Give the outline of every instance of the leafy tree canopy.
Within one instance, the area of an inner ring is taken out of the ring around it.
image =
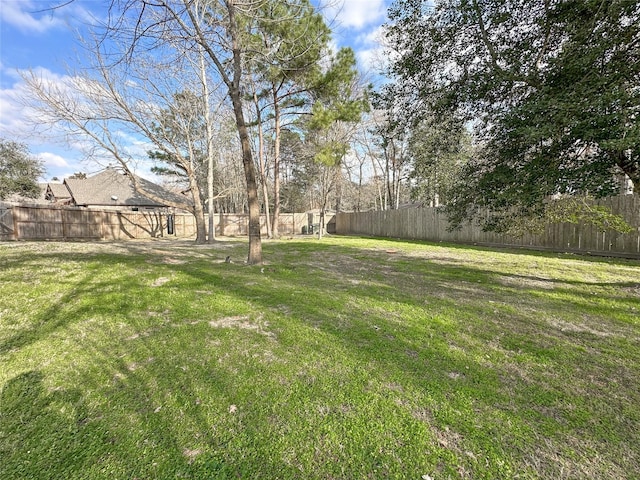
[[[635,0],[443,0],[435,3],[425,0],[396,0],[390,11],[389,40],[398,54],[391,68],[396,81],[385,93],[400,99],[401,109],[412,122],[426,115],[453,117],[475,124],[480,154],[466,166],[449,209],[453,223],[459,223],[485,207],[494,213],[485,226],[498,230],[514,210],[527,214],[544,213],[544,199],[555,194],[589,194],[596,197],[612,194],[616,189],[615,174],[624,173],[632,180],[636,193],[640,191],[640,4]]]
[[[38,178],[45,173],[41,162],[30,154],[26,145],[8,140],[0,139],[0,200],[5,200],[9,195],[16,194],[30,198],[36,198],[40,193],[40,189],[37,182]]]

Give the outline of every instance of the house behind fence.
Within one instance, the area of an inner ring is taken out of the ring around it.
[[[171,213],[167,210],[131,211],[119,211],[45,205],[0,205],[0,240],[119,240],[166,237],[195,238],[196,231],[195,218],[191,213]],[[248,235],[248,214],[215,214],[214,221],[217,236],[241,236]],[[299,233],[308,220],[307,214],[303,213],[280,214],[279,228],[282,235],[289,235]],[[262,215],[261,222],[264,232],[266,219]],[[172,233],[167,232],[170,224]]]
[[[621,195],[599,200],[594,203],[611,208],[613,213],[621,215],[634,229],[633,233],[624,234],[613,231],[602,231],[591,225],[572,224],[566,223],[548,225],[543,234],[514,237],[488,232],[483,232],[479,226],[470,223],[465,225],[459,230],[451,232],[447,231],[448,223],[445,215],[439,208],[419,208],[351,213],[337,213],[336,218],[336,233],[347,235],[362,235],[409,239],[491,245],[532,247],[566,251],[618,254],[635,256],[640,255],[640,197],[636,195]]]

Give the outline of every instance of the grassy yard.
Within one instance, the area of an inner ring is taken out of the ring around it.
[[[331,237],[264,242],[265,266],[244,266],[246,242],[228,240],[209,247],[162,241],[112,244],[0,243],[0,479],[292,479],[445,479],[470,478],[623,479],[640,478],[640,262],[635,261],[397,241]]]

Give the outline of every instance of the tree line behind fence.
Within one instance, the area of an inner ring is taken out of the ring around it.
[[[117,240],[171,237],[191,238],[196,234],[195,217],[188,213],[171,213],[158,211],[120,211],[85,209],[69,207],[63,208],[52,208],[48,206],[0,206],[0,240]],[[248,235],[248,215],[238,214],[215,214],[214,221],[217,236],[241,236]],[[306,213],[280,214],[280,233],[284,235],[299,234],[309,221]],[[262,216],[261,222],[264,232],[266,218]]]

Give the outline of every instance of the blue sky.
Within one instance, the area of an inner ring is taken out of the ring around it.
[[[42,180],[49,180],[54,176],[61,179],[79,171],[92,173],[101,169],[101,165],[84,159],[84,155],[70,146],[33,131],[26,121],[26,112],[20,100],[24,90],[19,72],[28,69],[40,71],[44,76],[54,79],[62,77],[66,71],[66,64],[75,69],[80,65],[78,59],[81,55],[81,47],[76,40],[93,18],[99,18],[106,14],[109,0],[57,0],[0,0],[0,137],[26,143],[32,153],[44,162],[46,174]],[[326,18],[334,30],[334,40],[337,46],[351,46],[356,52],[360,69],[364,72],[370,71],[375,62],[379,46],[377,42],[381,26],[386,21],[386,9],[391,0],[324,0]]]

